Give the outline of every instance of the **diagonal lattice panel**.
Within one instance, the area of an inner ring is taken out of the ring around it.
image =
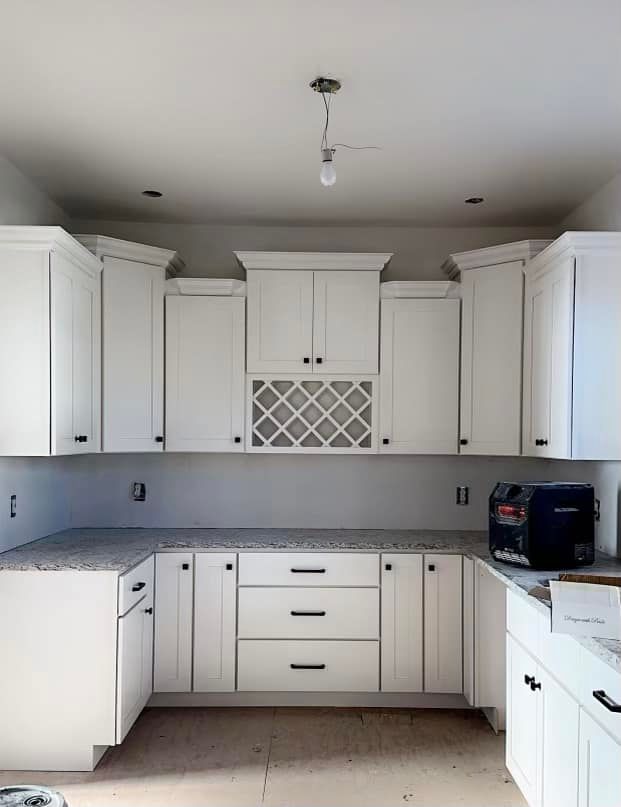
[[[250,451],[286,451],[304,453],[332,452],[337,453],[372,452],[375,448],[376,377],[353,378],[325,377],[277,377],[248,375]]]

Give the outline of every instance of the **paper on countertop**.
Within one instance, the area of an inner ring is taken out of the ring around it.
[[[550,580],[550,589],[553,602],[574,603],[584,605],[593,605],[605,607],[621,607],[621,589],[613,586],[585,583],[566,582]]]
[[[550,586],[552,605],[552,632],[567,633],[575,635],[614,639],[621,639],[621,588],[607,585],[558,581],[550,580]]]

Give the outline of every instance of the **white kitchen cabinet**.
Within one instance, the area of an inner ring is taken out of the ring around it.
[[[231,553],[204,553],[195,555],[193,690],[199,692],[231,692],[235,690],[236,630],[236,555]]]
[[[610,370],[621,363],[621,321],[617,314],[621,301],[621,233],[580,233],[570,232],[563,235],[531,261],[526,270],[524,359],[523,448],[527,455],[556,458],[616,460],[621,459],[621,422],[617,416],[621,405],[621,377]]]
[[[155,625],[154,648],[154,692],[190,692],[192,687],[193,597],[193,571],[194,559],[191,553],[175,553],[157,553],[155,561]]]
[[[540,686],[539,743],[541,758],[538,763],[538,772],[539,776],[538,793],[542,807],[578,807],[579,704],[552,676],[539,666],[535,686]]]
[[[151,591],[129,611],[118,620],[117,715],[116,729],[116,743],[121,743],[151,696],[153,689],[153,595]]]
[[[97,235],[77,235],[77,239],[96,255],[103,263],[102,282],[102,451],[107,452],[161,452],[163,448],[164,422],[164,299],[165,279],[183,268],[183,262],[175,252]]]
[[[539,807],[540,801],[538,789],[540,758],[540,690],[532,690],[531,682],[536,683],[539,670],[537,662],[512,636],[507,635],[507,715],[506,738],[506,765],[526,799],[530,807]]]
[[[425,554],[423,582],[424,588],[424,691],[434,693],[463,693],[463,633],[462,610],[462,555]]]
[[[381,560],[381,605],[382,627],[381,658],[381,690],[389,692],[423,692],[423,556],[416,554],[383,554]]]
[[[86,453],[100,450],[100,264],[87,250],[59,227],[0,227],[0,358],[5,379],[0,400],[0,455],[41,455]]]
[[[621,803],[621,745],[614,739],[581,708],[580,713],[578,786],[579,790],[578,807],[618,807]]]
[[[244,368],[245,299],[241,297],[226,297],[191,295],[166,296],[166,451],[243,452],[245,379]]]
[[[457,454],[459,378],[459,299],[383,299],[381,304],[380,393],[379,451],[383,453],[436,454]]]
[[[248,273],[248,304],[247,371],[253,373],[315,373],[372,374],[378,372],[379,274],[391,255],[332,253],[236,253],[236,257]]]

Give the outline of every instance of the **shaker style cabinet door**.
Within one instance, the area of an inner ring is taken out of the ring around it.
[[[102,353],[103,357],[102,446],[104,452],[159,452],[163,451],[164,363],[164,304],[165,270],[160,267],[107,256],[103,259],[102,288],[103,335]]]
[[[459,299],[386,299],[381,301],[381,329],[380,416],[379,453],[440,454],[457,454],[459,395]]]
[[[204,553],[195,555],[194,640],[194,692],[231,692],[235,690],[236,626],[236,555],[231,553]]]
[[[244,448],[244,313],[245,299],[240,297],[166,296],[166,451],[242,452]]]
[[[193,555],[189,553],[159,553],[155,559],[155,625],[154,648],[154,692],[190,692],[192,675],[193,578]]]
[[[460,454],[519,455],[521,450],[521,428],[523,312],[523,261],[509,263],[462,272],[461,384]]]
[[[535,685],[541,684],[541,699],[540,742],[541,754],[539,778],[539,789],[542,807],[577,807],[578,801],[579,705],[567,691],[540,667]]]
[[[463,693],[463,639],[462,606],[462,555],[426,554],[424,558],[424,691],[435,693]]]
[[[313,271],[253,270],[247,276],[248,324],[247,343],[247,372],[279,372],[312,373],[313,366]]]
[[[127,613],[118,619],[117,707],[116,742],[121,743],[151,696],[153,688],[153,599],[150,593],[138,603]]]
[[[618,807],[621,803],[621,746],[597,723],[581,708],[580,713],[579,767],[578,774],[579,790],[578,807]]]
[[[314,271],[313,358],[314,372],[337,373],[378,373],[379,303],[379,273],[364,271]]]
[[[383,554],[381,560],[381,608],[382,630],[381,653],[381,690],[389,692],[421,692],[423,688],[423,556],[415,554]]]

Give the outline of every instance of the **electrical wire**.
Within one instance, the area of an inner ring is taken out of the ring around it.
[[[371,145],[367,146],[354,146],[343,143],[336,143],[331,146],[328,146],[327,136],[329,124],[330,111],[331,93],[327,93],[328,97],[326,100],[326,92],[320,92],[321,96],[324,103],[326,115],[321,142],[321,151],[328,149],[333,152],[335,151],[336,147],[346,148],[352,150],[381,150],[380,146]]]
[[[369,149],[382,150],[382,147],[373,145],[365,146],[354,146],[342,143],[336,143],[330,148],[334,149],[337,147],[347,148],[353,150],[365,150]]]

